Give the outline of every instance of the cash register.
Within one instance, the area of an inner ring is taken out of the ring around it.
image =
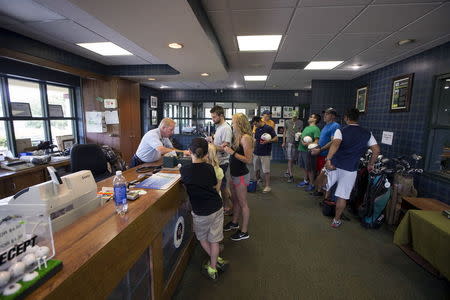
[[[10,209],[20,214],[21,210],[27,211],[34,206],[38,212],[44,210],[51,218],[53,232],[56,232],[75,221],[101,205],[101,199],[97,197],[97,186],[91,171],[84,170],[61,177],[60,178],[53,167],[48,167],[49,172],[52,180],[26,188],[13,196],[0,200],[0,205],[8,205]]]

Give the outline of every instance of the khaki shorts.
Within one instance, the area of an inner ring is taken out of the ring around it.
[[[205,216],[199,216],[191,212],[193,219],[193,223],[194,231],[198,240],[206,240],[212,243],[217,243],[223,240],[223,225],[224,219],[223,208],[221,208],[217,211],[209,215]]]
[[[253,155],[253,161],[255,172],[262,169],[263,173],[270,173],[270,165],[271,157],[269,156],[263,156]]]

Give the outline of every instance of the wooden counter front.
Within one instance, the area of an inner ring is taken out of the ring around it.
[[[162,265],[162,230],[169,220],[186,200],[186,194],[182,185],[178,182],[168,190],[146,190],[147,194],[134,201],[128,202],[128,213],[122,217],[116,214],[113,201],[107,203],[54,235],[56,254],[55,259],[63,260],[63,269],[26,298],[28,299],[105,299],[114,289],[126,273],[146,250],[150,248],[151,283],[152,299],[168,299],[173,292],[183,272],[194,244],[191,236],[183,251],[168,282],[164,285]],[[134,168],[122,173],[128,181],[135,180],[138,174]],[[99,190],[103,186],[112,186],[112,177],[98,183]]]

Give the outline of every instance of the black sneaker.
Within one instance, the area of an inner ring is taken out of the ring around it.
[[[234,223],[232,221],[228,222],[223,228],[223,231],[229,231],[235,229],[239,229],[239,225]]]
[[[249,238],[249,234],[247,233],[241,232],[243,231],[237,230],[239,231],[235,231],[237,232],[231,236],[231,240],[236,241],[247,239]]]
[[[324,196],[324,193],[319,191],[316,191],[310,194],[313,196]]]

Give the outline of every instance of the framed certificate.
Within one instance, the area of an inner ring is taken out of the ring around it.
[[[359,112],[366,112],[367,108],[367,100],[368,90],[368,86],[365,86],[358,89],[357,90],[356,97],[356,101],[355,108],[358,109]]]
[[[154,96],[151,96],[150,99],[150,108],[157,108],[158,98]]]
[[[405,112],[409,111],[410,104],[412,91],[413,75],[415,74],[407,74],[409,75],[398,76],[400,77],[393,78],[392,85],[391,101],[390,110],[392,112]]]

